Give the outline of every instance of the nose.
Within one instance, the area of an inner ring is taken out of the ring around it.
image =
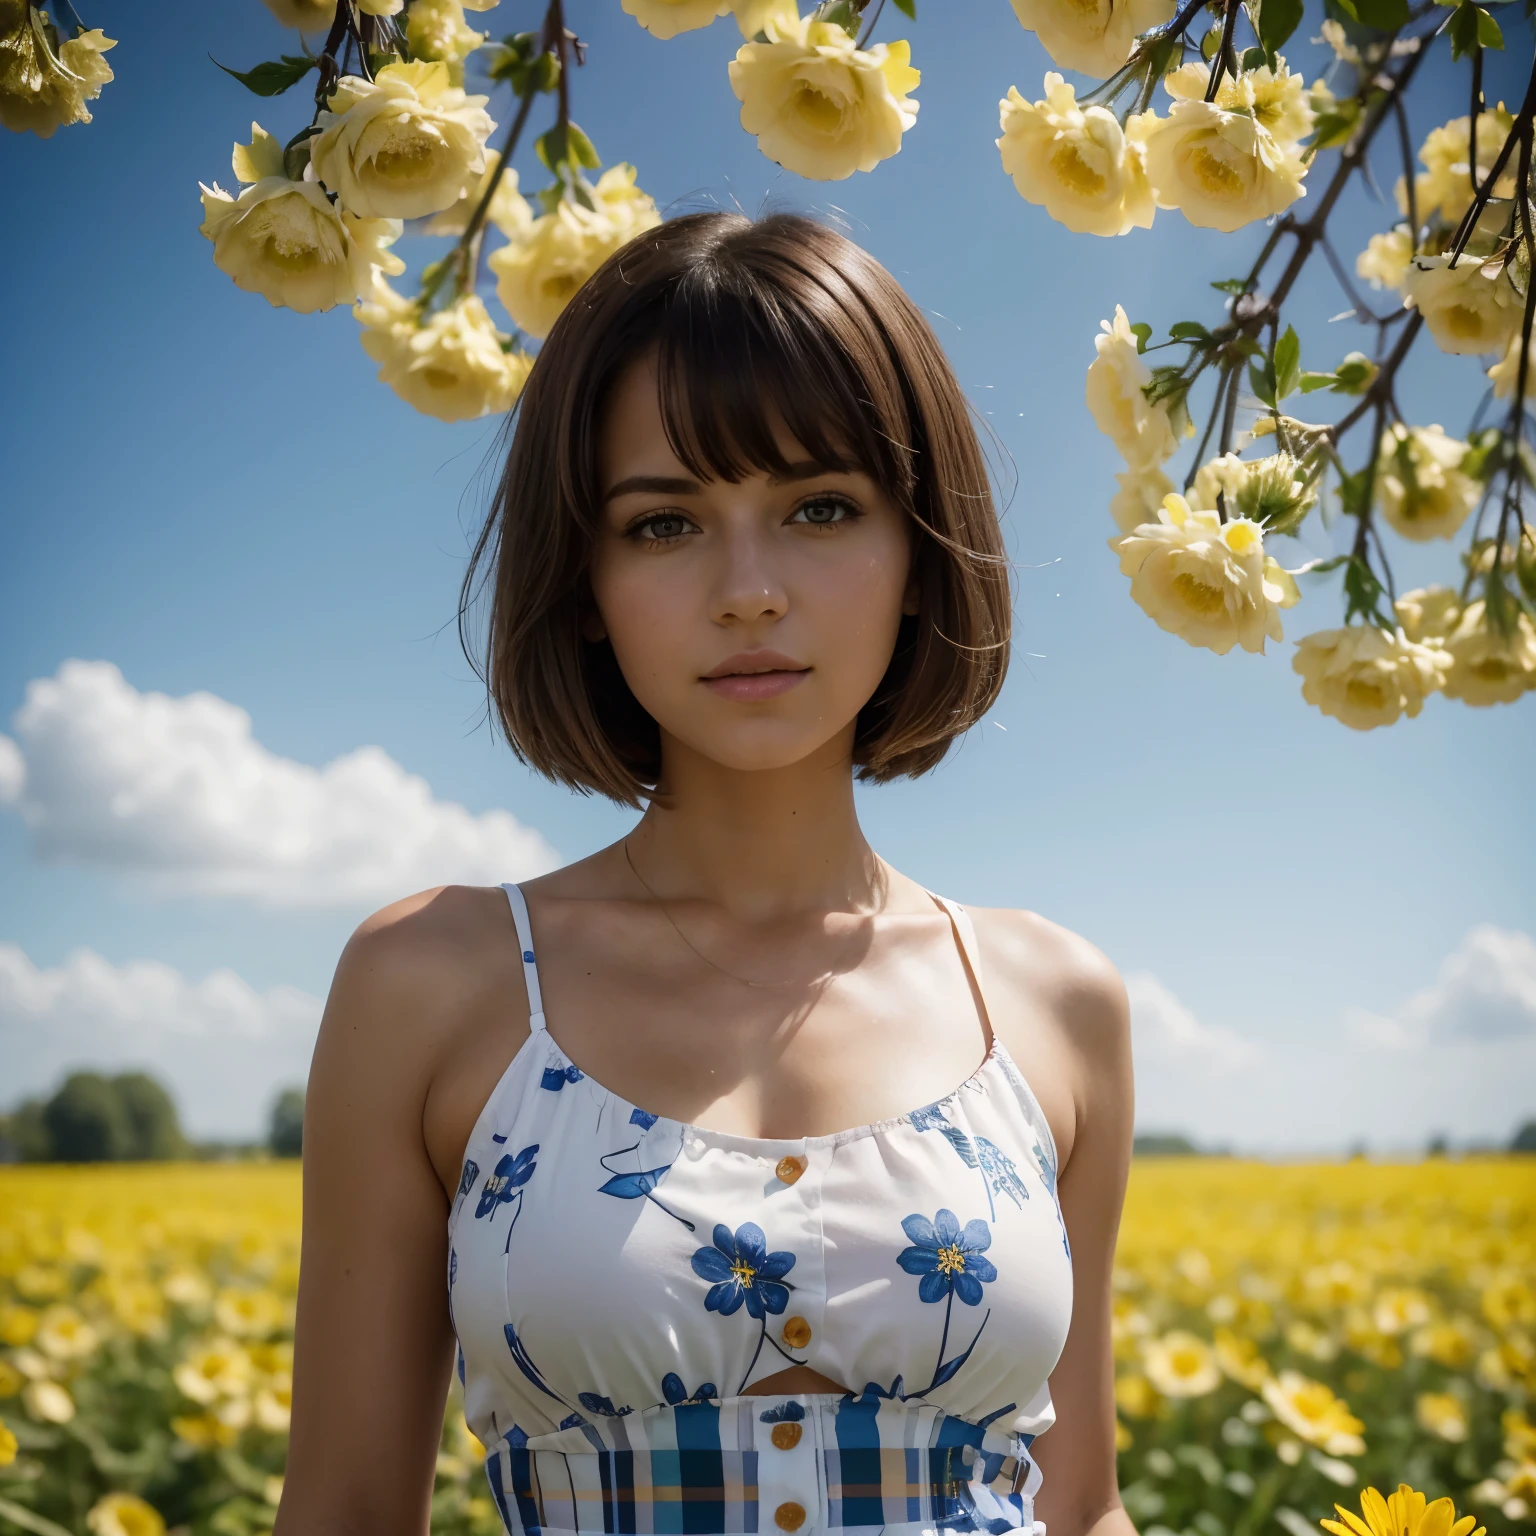
[[[782,618],[789,608],[787,586],[768,541],[757,528],[736,526],[729,529],[718,544],[719,560],[711,595],[711,617],[721,625],[745,624]]]

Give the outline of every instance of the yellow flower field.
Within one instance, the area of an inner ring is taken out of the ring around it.
[[[1366,1485],[1389,1492],[1401,1482],[1467,1509],[1496,1536],[1536,1524],[1536,1163],[1518,1159],[1279,1166],[1216,1159],[1142,1160],[1134,1168],[1117,1261],[1115,1316],[1122,1490],[1143,1536],[1314,1536],[1335,1502],[1357,1508]],[[50,1536],[158,1536],[165,1530],[244,1536],[270,1529],[280,1489],[290,1401],[293,1305],[298,1271],[300,1192],[297,1165],[268,1163],[0,1169],[0,1528]],[[434,1531],[491,1536],[498,1526],[459,1407],[450,1402],[438,1468]]]

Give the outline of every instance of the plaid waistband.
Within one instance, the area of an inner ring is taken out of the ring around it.
[[[782,1398],[744,1397],[654,1407],[530,1438],[515,1429],[489,1452],[485,1467],[508,1536],[579,1532],[624,1536],[797,1536],[828,1530],[847,1536],[910,1536],[939,1531],[1045,1536],[1034,1520],[1033,1501],[1042,1477],[1027,1449],[1030,1437],[999,1433],[920,1403],[815,1394]]]

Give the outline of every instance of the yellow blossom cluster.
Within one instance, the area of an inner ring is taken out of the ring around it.
[[[730,85],[740,104],[740,125],[755,138],[761,153],[787,169],[814,181],[840,180],[873,167],[900,151],[903,136],[916,122],[919,104],[911,95],[920,82],[906,40],[861,47],[853,32],[838,22],[800,14],[794,0],[623,0],[623,9],[655,37],[665,39],[710,25],[718,17],[733,15],[745,40],[728,66]]]
[[[1291,72],[1282,56],[1273,69],[1266,65],[1222,78],[1211,101],[1205,100],[1211,72],[1206,64],[1194,61],[1167,74],[1163,83],[1174,104],[1165,118],[1152,111],[1130,114],[1124,125],[1102,105],[1079,106],[1073,87],[1053,72],[1045,76],[1045,99],[1030,104],[1014,87],[1000,104],[1001,162],[1021,195],[1076,232],[1115,236],[1152,223],[1155,208],[1179,209],[1191,223],[1228,232],[1280,212],[1303,195],[1306,161],[1301,141],[1313,131],[1314,109],[1301,77]],[[1055,61],[1071,66],[1072,49],[1065,55],[1046,43]],[[1022,18],[1034,0],[1013,0]],[[1055,12],[1073,9],[1050,1],[1040,9]],[[1123,5],[1115,9],[1122,18],[1136,8]]]
[[[100,29],[78,29],[75,36],[61,40],[53,20],[29,0],[0,0],[0,124],[14,132],[31,132],[46,140],[60,127],[93,120],[87,106],[115,76],[102,55],[117,44]]]

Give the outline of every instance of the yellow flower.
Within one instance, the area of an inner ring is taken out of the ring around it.
[[[414,0],[406,16],[406,39],[413,59],[442,62],[448,65],[450,83],[462,86],[464,60],[483,44],[488,34],[475,31],[467,25],[461,0]]]
[[[1467,1439],[1469,1424],[1466,1407],[1456,1394],[1426,1392],[1418,1395],[1415,1405],[1415,1417],[1420,1427],[1442,1440],[1453,1443],[1459,1443]]]
[[[730,83],[741,106],[742,129],[756,136],[759,151],[785,168],[815,181],[842,180],[859,171],[868,171],[900,150],[903,134],[915,124],[919,105],[909,94],[919,85],[920,73],[910,66],[910,46],[905,40],[861,50],[842,26],[803,19],[790,26],[775,27],[770,41],[744,43],[729,66]]]
[[[446,63],[386,64],[372,83],[355,76],[343,76],[318,119],[321,131],[311,142],[311,161],[316,175],[348,211],[360,216],[405,219],[438,212],[452,205],[484,168],[484,142],[495,125],[484,109],[486,96],[469,96],[451,84]]]
[[[1292,668],[1302,677],[1302,697],[1325,714],[1358,731],[1394,724],[1403,715],[1418,716],[1425,697],[1443,687],[1450,658],[1437,646],[1416,643],[1401,632],[1394,635],[1368,623],[1317,632],[1299,638]]]
[[[1250,652],[1263,652],[1266,640],[1284,638],[1278,610],[1300,599],[1293,579],[1263,552],[1263,530],[1246,518],[1233,518],[1222,524],[1216,512],[1193,510],[1181,495],[1166,496],[1158,518],[1108,542],[1120,557],[1121,572],[1131,578],[1131,596],[1159,626],[1189,643],[1226,654],[1235,644]]]
[[[1100,106],[1078,107],[1073,86],[1056,73],[1048,73],[1044,79],[1045,99],[1031,104],[1013,86],[1000,105],[1001,138],[997,140],[1003,167],[1024,199],[1044,207],[1053,219],[1075,232],[1108,236],[1124,234],[1134,227],[1150,228],[1155,210],[1145,172],[1141,145],[1127,142],[1113,113]]]
[[[204,219],[200,232],[214,244],[214,261],[242,290],[261,294],[272,305],[310,314],[352,301],[371,284],[374,267],[393,274],[404,270],[404,263],[385,249],[401,233],[400,221],[358,217],[334,207],[317,182],[290,180],[283,169],[282,151],[275,138],[253,122],[251,144],[234,146],[234,175],[246,184],[235,198],[215,185],[201,187]]]
[[[1100,78],[1113,74],[1128,57],[1137,34],[1168,20],[1174,15],[1175,0],[1012,0],[1013,11],[1023,28],[1035,32],[1054,64]]]
[[[1118,1377],[1114,1389],[1115,1401],[1121,1412],[1132,1418],[1145,1418],[1153,1416],[1159,1409],[1162,1399],[1148,1378],[1138,1373]]]
[[[1269,1367],[1255,1341],[1225,1328],[1219,1328],[1215,1331],[1213,1352],[1216,1363],[1224,1375],[1253,1391],[1260,1391],[1264,1382],[1270,1375]]]
[[[0,1398],[13,1396],[21,1390],[27,1378],[9,1361],[0,1358]]]
[[[1376,1298],[1372,1310],[1372,1321],[1376,1329],[1384,1335],[1394,1336],[1427,1323],[1431,1315],[1428,1297],[1421,1290],[1405,1287],[1384,1289]]]
[[[1487,370],[1487,376],[1493,387],[1495,396],[1500,399],[1510,399],[1514,394],[1518,380],[1521,342],[1520,330],[1517,325],[1503,357]],[[1524,394],[1527,399],[1536,391],[1536,340],[1533,340],[1530,359],[1527,368]]]
[[[508,349],[511,339],[496,329],[479,295],[470,294],[429,315],[421,316],[412,305],[381,283],[374,297],[353,310],[364,328],[360,339],[367,354],[380,365],[379,378],[415,409],[444,421],[458,421],[509,410],[518,397],[533,363],[526,353]]]
[[[1446,224],[1455,227],[1471,205],[1473,195],[1470,167],[1470,119],[1464,115],[1430,131],[1418,153],[1426,172],[1415,177],[1416,211],[1421,222],[1437,214]],[[1480,113],[1478,123],[1477,181],[1481,186],[1513,127],[1513,118],[1501,102],[1496,108]],[[1493,194],[1504,200],[1512,197],[1516,179],[1514,165],[1509,161]],[[1405,181],[1400,177],[1396,185],[1396,200],[1400,213],[1408,213]]]
[[[731,13],[730,0],[622,0],[622,9],[656,38],[666,40],[684,32],[706,27],[716,18]]]
[[[1160,468],[1153,466],[1142,470],[1130,469],[1115,475],[1119,489],[1110,504],[1111,517],[1122,533],[1129,533],[1142,523],[1155,520],[1165,497],[1176,488]]]
[[[1361,1421],[1349,1413],[1347,1404],[1322,1383],[1289,1369],[1265,1382],[1262,1391],[1263,1399],[1281,1424],[1300,1439],[1332,1456],[1361,1455],[1366,1448],[1360,1433],[1364,1426]]]
[[[1318,1523],[1333,1536],[1470,1536],[1483,1536],[1483,1530],[1471,1515],[1456,1519],[1454,1505],[1449,1497],[1427,1503],[1424,1495],[1401,1483],[1394,1494],[1385,1499],[1375,1488],[1366,1488],[1361,1495],[1361,1516],[1336,1505],[1339,1521],[1323,1519]]]
[[[165,1536],[166,1528],[164,1521],[155,1508],[139,1497],[124,1493],[111,1493],[95,1504],[86,1517],[86,1523],[93,1536]]]
[[[1281,211],[1305,193],[1302,183],[1306,167],[1295,138],[1310,129],[1312,117],[1299,77],[1292,76],[1282,63],[1281,73],[1273,74],[1267,69],[1224,81],[1214,102],[1202,100],[1208,67],[1191,63],[1167,77],[1165,83],[1175,98],[1166,120],[1150,112],[1131,118],[1127,131],[1145,145],[1147,173],[1158,207],[1179,208],[1191,223],[1228,232]]]
[[[1470,448],[1466,442],[1449,437],[1438,425],[1412,429],[1397,422],[1382,435],[1374,487],[1377,504],[1388,523],[1401,535],[1415,541],[1453,537],[1480,500],[1482,484],[1459,469]]]
[[[263,0],[268,9],[283,26],[296,28],[302,31],[328,30],[334,21],[336,0]]]
[[[140,1282],[119,1281],[111,1284],[107,1291],[107,1298],[116,1320],[130,1331],[140,1336],[150,1336],[158,1333],[164,1324],[166,1308],[163,1296],[153,1285]]]
[[[1221,1374],[1210,1346],[1196,1335],[1182,1331],[1173,1331],[1144,1344],[1143,1355],[1146,1374],[1153,1387],[1165,1397],[1180,1398],[1206,1395],[1221,1384]]]
[[[64,1424],[74,1418],[76,1409],[73,1399],[65,1387],[51,1380],[41,1379],[29,1382],[22,1392],[22,1404],[31,1417],[45,1423]]]
[[[1536,626],[1522,609],[1517,613],[1512,633],[1505,637],[1487,619],[1484,599],[1467,604],[1456,626],[1444,642],[1452,663],[1444,688],[1446,695],[1476,708],[1515,701],[1523,692],[1536,686]],[[1485,1291],[1484,1309],[1487,1316],[1487,1295]]]
[[[191,1309],[200,1308],[208,1303],[212,1295],[212,1288],[205,1276],[192,1269],[177,1269],[168,1274],[162,1283],[163,1294],[174,1304]]]
[[[1501,262],[1482,263],[1465,255],[1453,268],[1448,255],[1418,257],[1409,267],[1404,280],[1405,306],[1418,308],[1437,346],[1446,353],[1465,355],[1502,351],[1518,331],[1523,303]]]
[[[60,1361],[78,1360],[92,1353],[98,1345],[98,1333],[75,1309],[66,1305],[55,1305],[46,1309],[39,1319],[35,1340],[36,1346],[43,1354]]]
[[[102,55],[117,44],[99,29],[85,31],[54,49],[38,12],[22,0],[4,0],[0,5],[0,123],[13,132],[34,132],[39,138],[48,139],[60,127],[93,120],[84,103],[97,98],[103,85],[114,78]]]
[[[13,1347],[26,1345],[32,1341],[38,1327],[38,1314],[34,1309],[18,1304],[12,1303],[0,1306],[0,1343]]]
[[[214,1306],[214,1322],[226,1333],[236,1337],[264,1337],[283,1324],[284,1308],[278,1297],[266,1290],[225,1288],[218,1293]]]
[[[170,1422],[172,1430],[184,1443],[197,1450],[208,1450],[230,1447],[238,1440],[239,1428],[211,1412],[199,1415],[173,1417]]]
[[[1481,1308],[1484,1318],[1496,1328],[1507,1328],[1513,1325],[1536,1323],[1536,1288],[1520,1274],[1510,1271],[1496,1276],[1482,1287]]]
[[[1365,250],[1358,255],[1355,263],[1357,275],[1379,290],[1401,290],[1414,254],[1414,242],[1411,233],[1405,225],[1398,225],[1390,231],[1372,235]]]
[[[251,1362],[247,1351],[232,1340],[220,1339],[198,1348],[173,1369],[172,1376],[176,1386],[185,1396],[206,1406],[221,1397],[242,1394],[245,1390],[251,1376]]]
[[[261,1429],[274,1433],[286,1433],[290,1426],[292,1402],[292,1392],[291,1381],[261,1387],[254,1396],[253,1403],[255,1421]]]
[[[606,170],[593,189],[596,209],[587,209],[572,199],[562,199],[554,211],[533,220],[524,234],[491,254],[488,264],[497,277],[497,295],[518,326],[529,335],[543,339],[578,288],[611,256],[640,233],[659,224],[660,217],[651,198],[635,185],[635,168],[622,163]]]
[[[1250,519],[1272,534],[1293,531],[1316,502],[1316,493],[1300,464],[1288,453],[1283,451],[1261,460],[1244,460],[1233,454],[1223,455],[1202,465],[1191,488],[1190,505],[1200,510],[1217,511],[1217,496],[1222,494],[1227,514]]]
[[[1151,370],[1138,352],[1136,339],[1123,306],[1117,305],[1113,321],[1101,321],[1100,334],[1095,338],[1096,360],[1087,369],[1086,402],[1100,431],[1110,438],[1131,469],[1143,472],[1154,468],[1175,453],[1177,440],[1169,412],[1164,404],[1149,404],[1143,389],[1152,382]]]
[[[1444,641],[1460,619],[1461,607],[1459,595],[1450,588],[1435,585],[1430,587],[1411,590],[1398,599],[1395,606],[1397,616],[1408,638],[1417,642]]]
[[[488,221],[511,240],[519,240],[526,236],[535,218],[529,204],[519,191],[519,176],[515,168],[508,167],[498,181],[486,214]],[[477,183],[469,188],[454,205],[432,217],[422,231],[431,235],[458,236],[464,233],[470,216],[478,205],[500,160],[499,152],[487,149],[485,169]]]
[[[743,37],[750,41],[762,35],[772,40],[782,31],[792,31],[798,26],[799,14],[796,0],[729,0],[729,9],[733,14]]]
[[[0,1467],[11,1465],[15,1462],[19,1447],[19,1443],[14,1433],[4,1424],[0,1422]]]
[[[1459,1319],[1432,1324],[1415,1332],[1411,1340],[1411,1348],[1414,1355],[1430,1359],[1451,1370],[1459,1370],[1471,1361],[1476,1351],[1476,1336],[1467,1320]],[[1400,613],[1404,603],[1415,594],[1407,594],[1398,604]]]

